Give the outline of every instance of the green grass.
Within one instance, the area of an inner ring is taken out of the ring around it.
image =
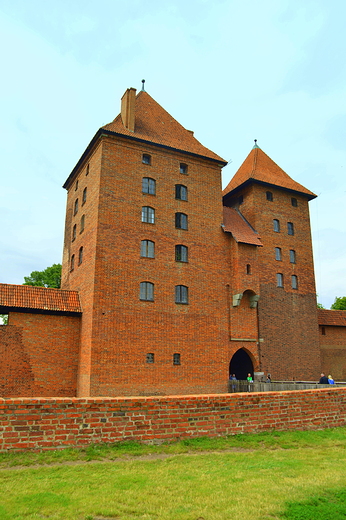
[[[124,520],[241,520],[328,520],[346,519],[346,427],[312,432],[274,432],[256,435],[246,435],[212,439],[206,438],[192,439],[177,443],[154,446],[126,443],[110,446],[92,446],[83,450],[67,450],[39,453],[20,453],[0,454],[0,520],[40,519],[93,520],[102,518]]]

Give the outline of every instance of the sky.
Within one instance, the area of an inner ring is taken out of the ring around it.
[[[146,91],[201,142],[230,163],[223,169],[223,187],[229,182],[252,148],[254,140],[287,174],[319,196],[310,205],[318,301],[328,309],[337,297],[346,295],[346,231],[345,218],[346,192],[346,155],[345,138],[346,116],[346,39],[345,35],[346,3],[342,0],[166,0],[92,0],[0,0],[1,81],[0,86],[0,129],[1,133],[0,212],[2,227],[0,238],[0,283],[21,284],[30,273],[61,262],[65,214],[66,193],[62,186],[96,131],[119,113],[121,96],[129,86],[140,90],[144,78]]]

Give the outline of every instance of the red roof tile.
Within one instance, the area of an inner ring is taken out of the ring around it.
[[[187,130],[179,123],[165,110],[145,91],[141,91],[136,95],[135,110],[135,128],[134,132],[127,129],[123,124],[120,113],[113,122],[106,125],[102,128],[116,133],[144,140],[153,143],[188,152],[216,160],[223,164],[228,162],[204,146],[193,136],[193,133]]]
[[[223,195],[225,195],[237,188],[246,182],[251,180],[268,184],[298,192],[308,196],[309,200],[317,196],[300,184],[295,181],[287,174],[267,155],[256,145],[251,151],[227,186],[223,191]]]
[[[238,210],[233,208],[225,207],[223,209],[223,217],[224,231],[231,233],[234,238],[237,242],[249,244],[258,246],[262,246],[259,235],[257,233]]]
[[[318,309],[318,321],[319,325],[345,326],[346,328],[346,311],[344,310],[332,310]]]
[[[79,299],[78,291],[71,291],[23,285],[0,284],[0,307],[7,307],[12,308],[14,307],[49,311],[72,312],[82,313],[82,311]]]

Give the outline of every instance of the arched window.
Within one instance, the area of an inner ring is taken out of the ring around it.
[[[75,223],[72,229],[72,240],[73,242],[76,238],[76,231],[77,227]]]
[[[147,240],[142,240],[141,243],[141,257],[155,258],[155,244],[153,241]]]
[[[280,232],[280,223],[278,219],[273,219],[273,228],[275,232]]]
[[[141,282],[140,285],[140,300],[147,301],[154,301],[154,284],[150,282]]]
[[[296,263],[296,254],[295,250],[290,250],[290,263]]]
[[[298,277],[296,275],[292,275],[291,277],[291,281],[292,289],[298,289]]]
[[[70,271],[73,271],[74,270],[75,256],[76,255],[72,255],[71,257],[70,264]]]
[[[183,185],[179,184],[175,185],[175,198],[181,200],[187,201],[187,187]]]
[[[80,221],[80,232],[81,234],[84,230],[85,224],[85,215],[83,214]]]
[[[294,226],[292,222],[288,222],[287,225],[288,235],[294,235]]]
[[[75,201],[74,206],[74,215],[76,215],[78,211],[78,197]]]
[[[188,304],[188,287],[187,287],[183,285],[179,285],[175,286],[175,303],[186,304]]]
[[[77,179],[75,186],[75,191],[77,191],[79,182],[78,181]]]
[[[186,214],[178,212],[178,213],[175,214],[175,227],[179,229],[182,229],[187,230],[188,228],[188,217]]]
[[[154,224],[155,222],[155,209],[151,207],[145,206],[143,207],[142,208],[142,222],[144,222]]]
[[[277,273],[276,275],[277,283],[277,287],[283,287],[283,274],[281,273]]]
[[[291,198],[291,204],[293,207],[297,207],[298,206],[298,202],[296,198]]]
[[[142,180],[142,193],[144,193],[154,195],[156,194],[156,181],[153,179],[148,177],[144,177]]]
[[[87,187],[85,187],[83,191],[82,198],[82,205],[84,205],[87,199]]]
[[[175,260],[179,262],[188,262],[188,247],[183,245],[176,245],[175,248]]]
[[[277,247],[275,247],[275,259],[279,261],[283,260],[282,259],[282,255],[281,248]]]
[[[78,261],[79,266],[83,261],[83,247],[80,247],[79,251],[78,260]]]
[[[86,177],[89,173],[89,163],[86,168]]]

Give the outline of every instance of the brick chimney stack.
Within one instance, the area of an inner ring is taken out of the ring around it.
[[[128,88],[124,94],[121,100],[121,114],[123,125],[130,131],[134,132],[135,126],[135,110],[136,88]]]

